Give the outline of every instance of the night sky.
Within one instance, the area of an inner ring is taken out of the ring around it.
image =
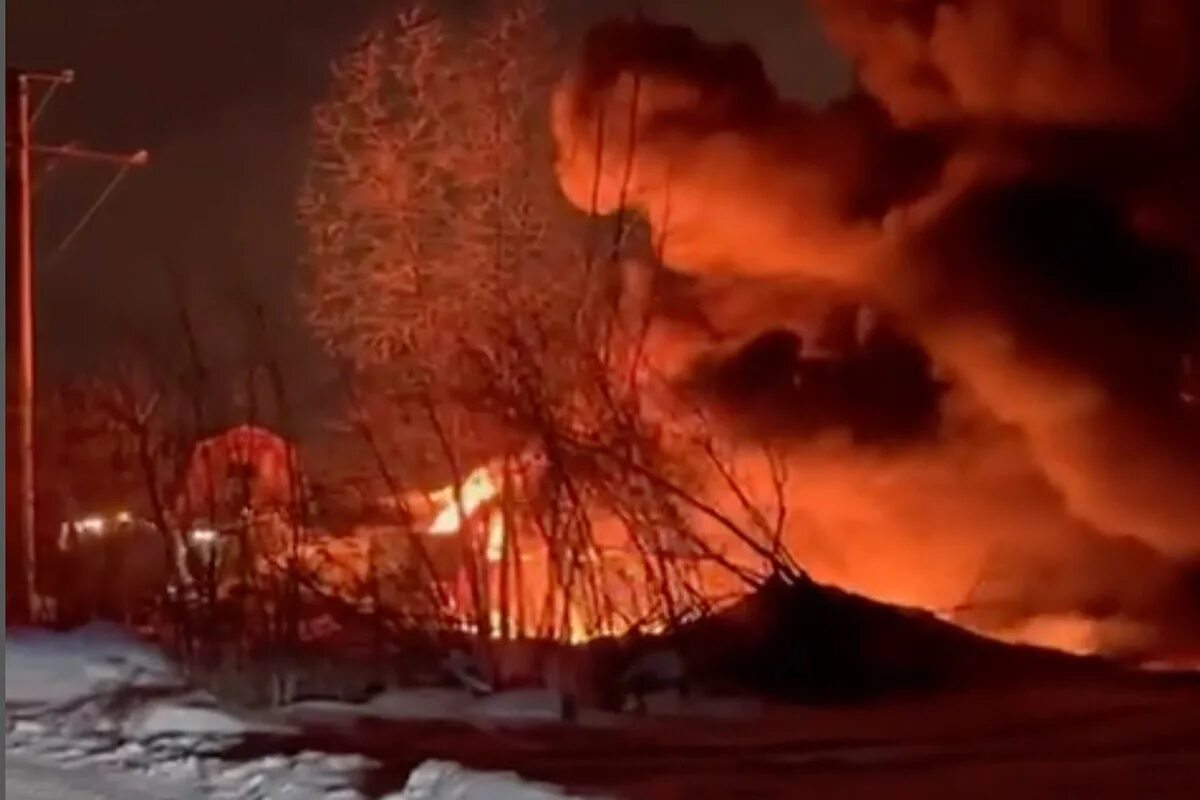
[[[150,150],[152,165],[131,173],[67,250],[57,246],[109,180],[112,167],[63,163],[42,174],[38,185],[39,329],[42,373],[47,380],[100,368],[127,353],[150,358],[165,377],[179,373],[187,362],[174,297],[182,295],[196,320],[205,360],[217,375],[237,375],[245,357],[253,306],[266,308],[270,347],[285,369],[290,393],[310,423],[337,406],[334,373],[304,330],[295,299],[303,280],[302,242],[293,214],[295,193],[304,168],[309,108],[324,92],[329,63],[375,15],[403,5],[395,0],[101,0],[9,0],[7,11],[8,64],[76,70],[76,84],[61,89],[38,122],[35,137],[44,142],[74,141],[117,151]],[[799,0],[653,0],[640,5],[649,17],[688,24],[711,38],[747,40],[757,48],[782,91],[820,102],[845,90],[848,70],[824,43]],[[552,5],[567,47],[592,21],[633,10],[631,1],[559,0]],[[455,0],[449,4],[466,14],[479,3]]]

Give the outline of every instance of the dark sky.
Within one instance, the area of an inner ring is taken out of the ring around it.
[[[330,372],[300,322],[294,296],[303,279],[301,242],[292,207],[305,160],[308,112],[324,91],[329,63],[375,15],[404,4],[393,0],[9,0],[7,11],[8,62],[24,66],[74,68],[77,82],[59,91],[37,124],[36,138],[48,142],[77,140],[99,148],[152,151],[152,165],[131,173],[67,250],[56,247],[108,181],[112,168],[64,163],[43,175],[38,188],[39,345],[47,378],[92,368],[133,349],[149,350],[160,367],[178,371],[186,361],[173,298],[178,285],[196,317],[206,359],[219,373],[234,374],[245,353],[250,310],[258,302],[266,306],[271,345],[286,368],[291,393],[312,409],[329,409],[335,398]],[[844,90],[847,70],[827,49],[799,0],[646,0],[641,7],[648,16],[690,24],[711,38],[749,40],[785,91],[818,101]],[[594,20],[632,10],[629,0],[560,0],[552,5],[569,41]],[[472,0],[442,1],[460,13],[471,13]]]

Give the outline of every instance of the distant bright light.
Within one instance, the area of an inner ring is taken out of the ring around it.
[[[76,520],[74,524],[76,528],[82,532],[97,535],[104,533],[106,526],[106,522],[103,517],[96,515],[90,515]]]
[[[191,530],[189,536],[193,543],[206,546],[213,544],[218,539],[218,532],[211,528],[195,528]]]
[[[124,511],[117,512],[114,518],[118,524],[127,524],[131,522],[133,518],[129,511]]]

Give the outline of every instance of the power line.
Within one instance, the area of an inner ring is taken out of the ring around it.
[[[25,613],[31,621],[39,621],[44,614],[37,584],[36,560],[35,401],[35,384],[32,160],[34,154],[120,164],[123,174],[129,167],[148,163],[146,151],[125,155],[89,150],[72,145],[35,145],[31,135],[33,120],[44,110],[57,86],[74,81],[72,71],[46,72],[6,68],[7,115],[11,141],[6,142],[6,150],[11,151],[6,187],[13,196],[9,198],[10,243],[6,266],[7,301],[17,308],[9,307],[6,324],[9,341],[18,344],[17,358],[7,357],[7,458],[9,475],[16,477],[16,502],[6,502],[6,532],[20,532]],[[30,109],[32,83],[49,84],[49,88],[33,114]],[[109,185],[68,239],[73,237],[120,181],[120,176]]]
[[[132,165],[126,163],[112,178],[104,189],[67,235],[54,250],[51,258],[58,258],[66,249],[120,182],[128,172]]]
[[[31,127],[35,125],[60,85],[62,81],[54,81],[43,96],[37,107],[33,112],[30,121]]]

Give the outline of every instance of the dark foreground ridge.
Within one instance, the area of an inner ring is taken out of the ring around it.
[[[1078,656],[1039,647],[1007,644],[978,635],[925,612],[881,603],[800,577],[794,580],[773,579],[735,605],[719,613],[685,625],[663,639],[649,637],[617,646],[624,660],[665,645],[676,649],[687,665],[690,679],[710,690],[749,693],[810,704],[867,700],[891,695],[1072,678],[1163,680],[1166,676],[1152,676],[1107,659]]]

